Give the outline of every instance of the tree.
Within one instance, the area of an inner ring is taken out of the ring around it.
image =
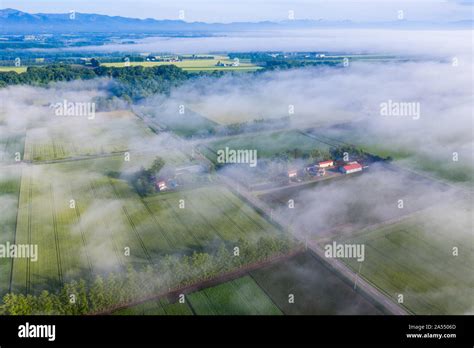
[[[165,162],[161,157],[157,157],[152,163],[151,167],[149,169],[153,175],[157,175],[163,167],[165,164]]]
[[[102,310],[105,306],[106,302],[104,291],[104,282],[102,277],[98,276],[97,276],[90,291],[90,296],[91,310],[94,311],[98,311]]]
[[[320,150],[316,148],[310,151],[310,156],[314,161],[318,161],[322,156],[322,154]]]
[[[100,63],[97,59],[93,58],[90,60],[91,66],[95,68],[100,66]]]

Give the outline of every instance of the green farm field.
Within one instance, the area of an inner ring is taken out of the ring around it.
[[[0,164],[14,163],[18,153],[20,161],[23,158],[24,154],[25,134],[18,134],[16,135],[12,135],[5,138],[0,139]]]
[[[294,315],[369,315],[384,314],[377,306],[354,289],[354,284],[342,278],[329,269],[309,251],[287,260],[250,272],[251,276],[255,281],[285,314]],[[290,303],[289,298],[290,294],[294,296],[294,303]]]
[[[146,118],[147,122],[151,127],[161,129],[166,129],[170,130],[177,135],[181,137],[188,138],[194,137],[207,136],[212,133],[217,124],[212,121],[189,109],[186,111],[185,115],[178,114],[178,113],[170,115],[165,112],[160,112],[160,110],[156,108],[144,108],[140,112]],[[175,109],[178,110],[178,104]]]
[[[191,294],[187,296],[189,302],[196,314],[201,315],[282,315],[280,310],[255,282],[250,276],[245,276],[214,287],[208,288]]]
[[[19,189],[20,189],[21,167],[20,165],[12,165],[10,166],[4,166],[0,167],[0,204],[1,208],[0,219],[0,244],[4,244],[8,242],[13,243],[15,238]],[[12,261],[10,258],[0,258],[0,294],[6,293],[9,289]]]
[[[149,301],[139,305],[119,310],[113,313],[115,315],[185,315],[193,314],[198,315],[281,315],[282,313],[279,309],[255,282],[249,275],[192,293],[185,296],[185,303],[176,302],[171,304],[165,299]]]
[[[25,143],[24,160],[29,161],[45,161],[60,160],[75,157],[100,155],[124,152],[132,148],[136,139],[150,139],[155,135],[135,115],[128,111],[98,112],[94,119],[80,118],[61,118],[47,128],[37,128],[27,132]]]
[[[473,251],[474,237],[467,231],[472,231],[472,208],[467,209],[458,203],[451,203],[455,206],[442,206],[432,208],[416,214],[400,222],[373,230],[361,231],[356,237],[336,239],[341,243],[362,243],[366,245],[365,259],[360,269],[361,275],[396,301],[399,294],[403,294],[403,306],[415,314],[461,314],[472,313],[474,300],[474,271],[472,267],[474,263]],[[361,264],[349,258],[348,265],[357,272]],[[453,212],[448,219],[441,211],[451,208]],[[458,255],[453,254],[453,247],[458,248]]]
[[[163,256],[173,254],[189,254],[195,251],[204,251],[213,246],[217,247],[223,242],[234,243],[241,239],[252,241],[269,234],[277,235],[281,232],[223,186],[213,185],[182,191],[159,194],[145,198],[139,197],[124,180],[107,176],[106,173],[113,171],[126,171],[131,168],[136,168],[141,164],[124,162],[121,156],[106,158],[27,166],[22,171],[16,238],[18,244],[38,244],[39,257],[37,262],[16,259],[13,266],[12,291],[34,293],[44,289],[53,290],[65,282],[80,278],[89,279],[96,275],[113,270],[121,270],[128,265],[141,266],[158,262]],[[130,256],[125,255],[125,248],[130,248]],[[183,199],[184,209],[179,206]],[[71,198],[75,206],[71,207]]]
[[[217,163],[217,151],[226,147],[230,149],[248,149],[257,150],[257,158],[269,158],[278,153],[296,150],[304,152],[308,152],[314,149],[329,150],[330,146],[296,131],[277,131],[279,132],[263,133],[258,135],[244,136],[237,136],[215,141],[207,145],[207,149],[203,147],[203,151],[213,163]]]
[[[26,66],[22,66],[18,67],[14,66],[0,66],[0,72],[12,72],[21,73],[26,72],[27,68]]]

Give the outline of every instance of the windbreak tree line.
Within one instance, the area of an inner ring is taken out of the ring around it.
[[[8,293],[3,298],[3,303],[0,307],[0,315],[76,315],[100,312],[150,296],[162,293],[174,288],[189,285],[216,277],[225,272],[229,272],[248,264],[265,260],[277,254],[286,254],[296,246],[295,242],[284,236],[272,237],[261,237],[258,242],[251,244],[247,241],[240,239],[238,243],[240,250],[239,256],[234,256],[234,248],[223,244],[213,253],[196,252],[192,254],[178,257],[174,256],[166,256],[156,265],[149,265],[138,271],[131,267],[122,273],[110,273],[106,276],[97,276],[94,281],[89,284],[83,279],[73,281],[65,284],[58,293],[51,293],[45,290],[38,295]]]

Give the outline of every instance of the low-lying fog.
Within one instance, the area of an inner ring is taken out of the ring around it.
[[[225,114],[234,117],[253,115],[250,119],[287,116],[289,105],[293,105],[292,127],[308,127],[316,124],[361,121],[365,128],[360,131],[389,147],[409,149],[412,156],[420,156],[443,161],[452,161],[453,152],[457,152],[461,165],[473,171],[472,74],[472,55],[469,51],[470,31],[424,31],[412,32],[404,31],[350,32],[323,30],[313,36],[249,37],[178,39],[148,39],[138,45],[119,47],[123,49],[180,51],[179,46],[188,52],[257,50],[332,50],[339,51],[414,54],[422,56],[422,60],[391,63],[350,62],[349,67],[331,68],[310,68],[252,74],[230,75],[217,79],[204,77],[190,81],[172,91],[168,101],[161,96],[138,102],[173,114],[174,109],[168,105],[186,105],[201,114],[219,117],[225,121]],[[401,197],[413,197],[417,205],[423,205],[423,201],[435,201],[441,197],[435,188],[414,186],[410,179],[393,173],[389,175],[383,171],[373,171],[354,180],[352,186],[329,185],[322,191],[308,191],[297,197],[307,202],[299,216],[305,228],[316,227],[320,229],[329,220],[341,214],[349,214],[354,198],[368,207],[367,214],[381,220],[387,217],[391,209],[397,209],[396,203],[378,199],[373,190],[394,187]],[[109,80],[61,83],[46,88],[17,86],[0,89],[1,111],[0,136],[2,140],[15,134],[53,127],[58,122],[48,105],[65,99],[75,102],[91,101],[94,96],[107,95]],[[381,114],[381,104],[390,102],[401,103],[415,103],[418,111],[407,115]],[[89,122],[75,123],[62,122],[64,132],[87,134]],[[106,127],[110,129],[119,128],[125,134],[129,131],[121,120],[107,119]],[[158,153],[168,146],[177,147],[187,141],[183,140],[174,143],[159,141],[153,143]],[[438,217],[443,213],[447,218],[459,211],[459,204],[450,209],[437,211]],[[149,140],[135,139],[134,148],[150,148]],[[447,191],[443,196],[443,200],[456,197],[456,191]],[[91,142],[107,142],[105,133],[104,138],[90,137]],[[95,212],[85,216],[96,216],[98,206],[90,205]],[[321,204],[321,193],[326,197],[325,204]],[[473,203],[465,201],[465,210]],[[157,139],[164,139],[165,135],[157,135]],[[106,209],[116,209],[109,204]],[[118,49],[106,46],[102,49]],[[473,232],[465,231],[467,237]]]

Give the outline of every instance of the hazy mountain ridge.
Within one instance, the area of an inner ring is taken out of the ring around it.
[[[0,33],[5,34],[89,32],[134,32],[147,33],[170,32],[185,32],[189,31],[198,32],[270,30],[317,28],[400,28],[418,28],[423,29],[440,28],[472,28],[473,24],[472,20],[438,23],[430,22],[408,21],[376,22],[365,23],[355,22],[349,20],[339,21],[315,20],[289,20],[274,22],[270,21],[254,22],[215,23],[193,22],[188,22],[181,20],[158,20],[149,18],[143,19],[95,14],[75,13],[52,14],[42,13],[32,14],[13,9],[1,9],[0,14]]]

